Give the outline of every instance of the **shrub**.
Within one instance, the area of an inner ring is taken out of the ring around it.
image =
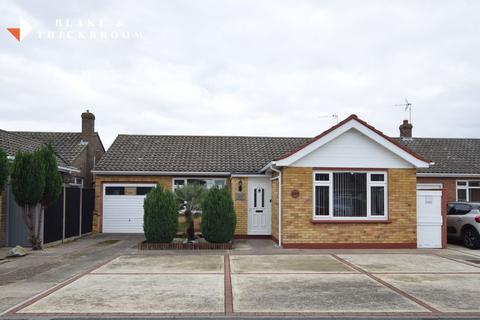
[[[148,193],[144,201],[144,232],[147,242],[156,243],[168,243],[172,242],[177,232],[178,224],[178,211],[176,207],[175,197],[173,193],[160,184],[159,184]]]
[[[38,227],[35,231],[35,206],[41,201],[44,194],[46,177],[45,174],[45,165],[40,151],[36,151],[31,153],[18,152],[15,157],[13,168],[11,175],[11,181],[12,189],[16,202],[22,207],[24,212],[23,216],[29,233],[29,238],[32,245],[32,249],[37,250],[42,249],[42,242],[40,236],[40,231]]]
[[[229,190],[226,188],[220,188],[214,187],[208,191],[202,206],[202,217],[201,228],[204,238],[208,241],[214,243],[225,243],[231,241],[234,235],[236,224],[236,215],[234,209],[233,202]]]

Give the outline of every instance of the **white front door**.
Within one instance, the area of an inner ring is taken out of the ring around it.
[[[265,178],[249,178],[248,187],[248,235],[271,235],[271,182],[269,178]]]
[[[443,222],[442,213],[442,191],[438,190],[417,190],[417,248],[442,248],[442,226]]]

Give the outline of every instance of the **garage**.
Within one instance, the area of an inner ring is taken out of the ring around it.
[[[153,184],[105,184],[103,192],[103,233],[143,233],[143,205],[146,194],[156,185]]]

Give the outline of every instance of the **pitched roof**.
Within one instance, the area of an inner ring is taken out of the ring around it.
[[[397,153],[399,149],[406,153],[407,157],[413,157],[416,162],[423,166],[430,161],[420,154],[417,153],[403,145],[393,138],[387,136],[382,132],[361,119],[357,115],[353,114],[348,117],[329,129],[312,138],[304,144],[278,158],[277,160],[283,160],[292,156],[297,153],[301,152],[303,149],[307,149],[312,146],[324,137],[333,132],[338,132],[337,135],[344,133],[339,129],[355,127],[354,122],[358,123],[362,126],[356,128],[372,138],[376,140],[378,137],[389,142],[389,144],[395,146],[393,152]],[[370,131],[363,130],[365,128]],[[373,136],[369,135],[373,132]],[[405,155],[401,156],[405,158]]]
[[[50,143],[57,154],[68,163],[71,164],[80,154],[85,148],[86,144],[82,143],[82,137],[80,132],[33,132],[17,131],[12,133],[14,133],[28,139],[39,141],[42,143]]]
[[[480,174],[480,163],[479,159],[480,153],[480,139],[458,138],[415,138],[395,138],[398,142],[432,160],[435,164],[427,168],[418,169],[418,173],[453,174]]]
[[[42,147],[44,143],[40,141],[31,139],[15,133],[5,131],[0,129],[0,146],[7,154],[7,156],[15,156],[16,153],[20,151],[25,152],[31,152],[36,150]],[[56,154],[58,165],[62,167],[68,167],[67,163],[57,154]]]
[[[96,171],[143,171],[166,172],[218,172],[241,173],[256,173],[266,164],[283,154],[307,142],[310,138],[226,136],[194,136],[150,135],[119,135],[112,145],[99,162],[95,168]]]
[[[41,147],[44,144],[38,141],[29,139],[10,132],[6,131],[0,129],[0,147],[6,152],[8,156],[14,156],[19,151],[27,152],[31,152]]]

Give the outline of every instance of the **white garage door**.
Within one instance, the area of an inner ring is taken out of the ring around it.
[[[103,233],[143,233],[143,216],[144,212],[143,207],[145,196],[154,185],[150,184],[104,184],[103,211]]]
[[[442,248],[442,226],[443,222],[442,213],[442,190],[417,190],[417,248]]]

